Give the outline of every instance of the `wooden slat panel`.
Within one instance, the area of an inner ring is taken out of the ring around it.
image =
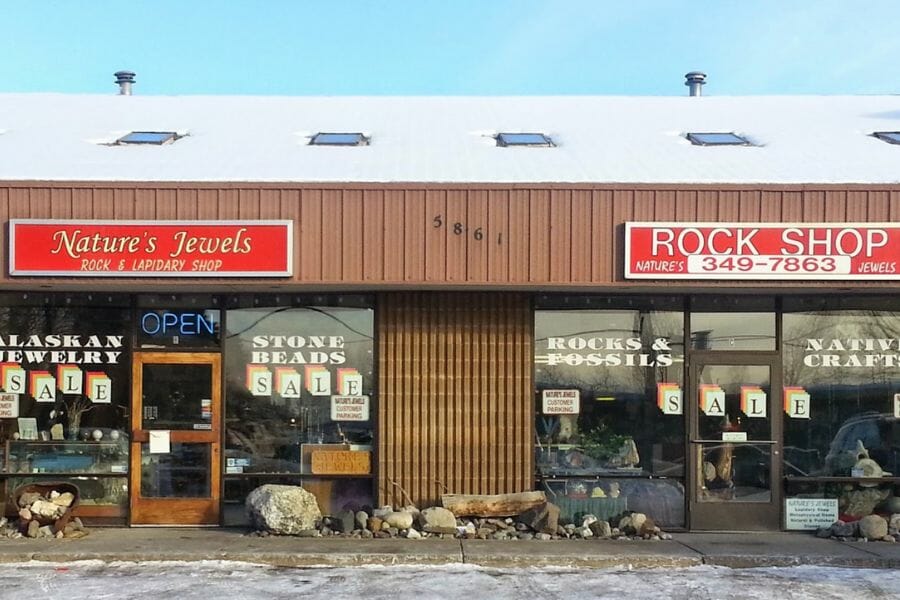
[[[467,274],[467,254],[468,246],[467,242],[468,214],[467,192],[455,190],[447,193],[446,202],[447,219],[443,227],[445,234],[447,259],[446,264],[446,282],[462,282],[466,280]]]
[[[507,238],[509,258],[509,281],[515,283],[521,283],[529,281],[530,233],[530,219],[529,192],[525,190],[515,190],[509,192],[508,198],[510,203]]]
[[[200,220],[214,220],[219,218],[221,208],[220,201],[220,190],[215,190],[201,189],[196,191],[196,197],[197,205],[196,218]]]
[[[402,282],[404,279],[406,251],[405,246],[405,229],[404,192],[400,190],[386,190],[384,194],[384,251],[383,255],[385,280],[391,282]]]
[[[463,234],[466,241],[466,281],[483,282],[488,280],[488,252],[490,248],[489,242],[485,240],[488,227],[488,199],[487,192],[482,190],[473,190],[468,192],[467,199],[467,226]]]
[[[363,237],[361,241],[363,248],[362,258],[363,262],[363,278],[367,281],[381,281],[384,277],[384,254],[382,250],[384,246],[384,195],[382,191],[376,190],[364,190],[362,199],[363,217]]]
[[[613,214],[613,192],[605,191],[592,191],[591,200],[591,226],[592,232],[591,247],[592,265],[591,282],[612,281],[616,272],[614,254],[615,243],[614,238],[615,224]]]
[[[73,216],[72,201],[72,190],[67,188],[55,188],[50,190],[50,217],[53,219],[69,219]]]
[[[238,192],[238,213],[237,218],[242,219],[258,219],[260,214],[260,189],[240,189]]]
[[[138,189],[136,190],[121,190],[124,192],[133,194],[134,212],[134,218],[138,220],[146,219],[151,220],[157,219],[156,189]],[[165,218],[161,216],[158,218]]]
[[[870,205],[867,192],[857,191],[851,191],[846,194],[846,222],[856,222],[877,221],[877,217],[873,219],[869,212]]]
[[[342,280],[363,281],[363,259],[364,249],[361,243],[363,236],[363,227],[364,215],[361,190],[348,190],[343,193],[343,208],[341,238],[342,270]]]
[[[550,232],[547,225],[550,221],[550,193],[546,190],[531,190],[529,197],[528,211],[529,229],[529,246],[528,250],[529,270],[528,280],[532,282],[539,281],[545,282],[550,280]]]
[[[488,280],[493,283],[504,283],[510,280],[510,266],[509,219],[510,209],[508,192],[492,190],[488,192],[488,222],[484,240],[489,250],[488,269]]]
[[[342,277],[342,247],[340,243],[340,239],[343,228],[343,206],[341,190],[324,190],[322,194],[321,215],[321,246],[322,281],[340,281]]]
[[[306,190],[301,192],[300,201],[301,205],[300,224],[298,233],[300,250],[300,262],[298,271],[301,281],[318,281],[322,279],[323,272],[322,261],[323,248],[322,203],[322,192],[318,190]]]
[[[782,193],[782,215],[780,220],[784,222],[802,222],[803,218],[803,193],[795,191],[787,191]]]
[[[675,221],[677,213],[677,193],[670,190],[659,190],[654,193],[655,197],[654,208],[654,220],[661,221]]]
[[[259,204],[259,219],[276,219],[280,218],[281,210],[281,190],[264,189],[260,191]]]
[[[825,192],[819,191],[805,191],[803,194],[803,222],[821,222],[825,221]]]
[[[51,190],[47,188],[33,188],[28,191],[28,212],[34,216],[40,215],[44,218],[48,218],[51,213]]]
[[[176,196],[176,190],[170,189],[160,189],[156,191],[156,218],[160,220],[172,220],[180,218]]]
[[[739,194],[739,202],[738,217],[740,222],[756,222],[760,221],[761,207],[761,199],[759,191],[741,191]]]
[[[704,190],[696,193],[696,220],[705,222],[710,221],[726,220],[720,217],[720,208],[719,203],[720,195],[719,191],[714,191]]]
[[[438,190],[430,190],[425,193],[425,219],[430,223],[425,229],[425,275],[426,281],[442,281],[446,278],[447,256],[447,215],[446,192]]]
[[[570,276],[572,280],[585,281],[590,281],[592,277],[591,268],[591,191],[579,190],[572,193],[571,202],[571,240],[569,244],[570,262]]]
[[[676,220],[681,221],[694,221],[698,220],[698,213],[700,210],[698,204],[698,193],[691,191],[676,191]]]
[[[740,221],[740,192],[728,190],[730,191],[722,191],[718,193],[715,203],[717,210],[716,216],[708,215],[710,218],[704,220],[724,222],[736,222]]]
[[[771,191],[765,191],[761,193],[760,206],[760,222],[781,222],[782,214],[783,196],[781,192]]]
[[[569,281],[571,276],[571,247],[572,243],[571,232],[572,217],[571,210],[571,192],[564,190],[551,190],[549,204],[549,221],[536,223],[536,225],[546,227],[546,223],[549,222],[549,229],[546,233],[548,252],[549,281]]]
[[[519,294],[454,293],[396,293],[379,297],[379,481],[380,503],[400,505],[407,503],[400,492],[401,486],[420,507],[438,503],[441,493],[505,493],[532,489],[532,443],[531,314],[527,297]]]
[[[822,206],[822,218],[828,222],[836,222],[840,223],[844,222],[848,219],[847,210],[847,197],[845,192],[835,191],[829,191],[824,193],[824,202]]]
[[[238,190],[229,189],[219,191],[217,204],[218,208],[218,218],[226,220],[238,219],[240,212],[240,198]]]
[[[611,225],[607,232],[608,236],[614,241],[610,253],[603,259],[612,263],[610,271],[614,279],[624,279],[624,239],[623,224],[628,221],[634,221],[634,192],[630,190],[614,190],[613,195],[613,211]]]
[[[890,222],[890,196],[889,192],[881,191],[873,191],[866,194],[868,202],[868,217],[871,222]]]
[[[200,207],[198,190],[187,188],[180,188],[176,190],[176,195],[175,199],[177,207],[177,219],[196,220],[199,218]]]
[[[72,211],[71,218],[82,219],[112,218],[111,212],[106,217],[96,215],[93,190],[89,189],[78,188],[71,190],[71,201]]]
[[[634,212],[632,218],[636,221],[651,221],[656,220],[655,209],[655,200],[656,192],[649,190],[639,190],[634,192]]]

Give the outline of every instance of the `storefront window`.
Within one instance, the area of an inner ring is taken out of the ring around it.
[[[356,499],[360,505],[372,503],[371,485],[374,414],[374,313],[369,298],[353,296],[275,297],[234,297],[227,311],[225,344],[226,358],[226,443],[225,478],[266,474],[271,475],[298,474],[313,479],[331,476],[365,478],[367,493]],[[339,510],[338,495],[330,494],[334,486],[318,486],[322,510]],[[352,502],[341,496],[344,505]]]
[[[784,470],[788,477],[850,477],[837,496],[842,514],[859,517],[863,498],[870,514],[892,498],[891,489],[866,480],[897,475],[900,462],[900,345],[900,310],[896,310],[896,303],[886,298],[850,299],[798,298],[785,300],[784,326],[784,394],[785,412],[784,435],[785,455]]]
[[[127,418],[130,393],[130,312],[126,300],[115,296],[84,294],[74,297],[63,295],[6,294],[0,299],[0,386],[0,446],[2,471],[4,478],[4,497],[9,498],[17,486],[25,482],[70,481],[84,488],[81,505],[108,505],[111,510],[101,514],[108,517],[124,517],[123,498],[127,498],[128,440]]]
[[[649,478],[682,478],[684,474],[683,313],[679,299],[592,299],[551,297],[540,300],[535,315],[536,463],[542,486],[561,501],[561,506],[571,519],[578,512],[646,509],[658,522],[671,526],[683,526],[683,487],[680,482],[656,482]]]
[[[691,349],[696,350],[761,351],[776,351],[776,320],[775,303],[772,297],[720,296],[696,296],[691,299],[690,328]]]

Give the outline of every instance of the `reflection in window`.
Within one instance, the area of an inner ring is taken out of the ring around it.
[[[801,299],[786,301],[783,320],[784,340],[785,424],[785,474],[798,476],[878,477],[889,473],[897,475],[900,468],[900,420],[895,416],[894,397],[900,389],[900,312],[890,310],[891,299]],[[840,495],[840,511],[859,510],[862,492],[869,489],[868,513],[875,509],[876,493],[867,484]]]
[[[254,473],[300,473],[312,459],[312,452],[339,450],[370,453],[372,449],[374,412],[373,310],[363,305],[354,297],[339,296],[326,303],[306,303],[304,298],[281,298],[288,306],[266,298],[228,311],[226,345],[226,476]]]
[[[735,296],[696,296],[691,299],[690,326],[691,349],[696,350],[767,351],[774,351],[776,347],[776,323],[775,300],[771,297]]]
[[[683,364],[683,312],[636,307],[627,309],[539,310],[535,313],[536,467],[547,485],[559,478],[567,497],[579,499],[614,497],[621,493],[621,486],[606,478],[623,477],[682,477],[684,470]],[[661,496],[655,510],[648,511],[660,522],[683,524],[681,509],[673,513],[671,507],[683,505],[683,489],[675,502]]]

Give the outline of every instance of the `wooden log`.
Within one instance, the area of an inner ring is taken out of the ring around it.
[[[547,501],[545,493],[541,491],[531,491],[518,493],[491,495],[474,495],[444,494],[441,498],[443,507],[451,511],[455,516],[502,517],[518,515]]]

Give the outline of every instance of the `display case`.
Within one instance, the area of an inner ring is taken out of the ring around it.
[[[38,441],[8,440],[5,446],[5,454],[3,462],[3,471],[8,474],[126,474],[128,469],[128,445],[123,440],[107,441]]]

